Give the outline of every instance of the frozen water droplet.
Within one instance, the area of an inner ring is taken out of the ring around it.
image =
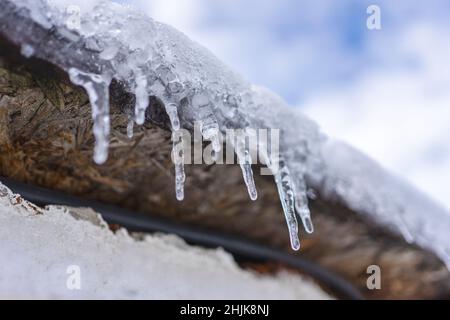
[[[21,46],[21,53],[24,57],[29,58],[33,55],[35,50],[34,49],[31,45],[27,44],[25,44]]]
[[[71,68],[69,71],[69,75],[72,82],[83,87],[87,91],[92,110],[93,126],[93,132],[96,140],[94,150],[94,161],[98,164],[103,164],[107,159],[108,153],[110,125],[109,106],[109,86],[110,80],[100,75],[83,72],[75,68]]]

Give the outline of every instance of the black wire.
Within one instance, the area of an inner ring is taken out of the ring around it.
[[[1,177],[0,181],[24,198],[38,205],[56,204],[77,207],[89,207],[100,213],[105,221],[112,224],[117,224],[126,228],[130,231],[143,232],[161,232],[175,234],[179,236],[189,243],[211,248],[220,247],[231,253],[238,259],[249,261],[276,261],[299,269],[330,289],[338,297],[344,299],[363,299],[361,293],[350,283],[339,276],[314,263],[294,255],[263,245],[236,237],[199,228],[180,224],[150,215],[135,212],[114,206],[108,205],[95,201],[82,199],[60,192],[15,181],[9,178]]]

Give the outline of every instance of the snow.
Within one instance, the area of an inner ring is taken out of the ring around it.
[[[72,65],[70,59],[60,58],[73,53],[62,50],[52,55],[45,54],[48,44],[36,44],[32,55],[52,61],[69,72],[73,82],[82,86],[87,90],[93,110],[94,132],[97,141],[94,158],[97,163],[106,161],[109,129],[109,117],[107,111],[107,85],[113,78],[122,82],[136,97],[135,122],[141,125],[149,94],[158,97],[164,104],[172,125],[174,154],[178,155],[175,164],[175,184],[177,199],[183,200],[185,178],[183,163],[182,139],[177,133],[182,128],[192,129],[195,121],[200,121],[202,133],[205,139],[212,140],[215,151],[219,150],[218,134],[229,129],[281,129],[280,146],[281,159],[272,159],[271,154],[260,161],[268,165],[273,172],[288,226],[293,250],[299,249],[297,215],[301,219],[306,231],[312,233],[313,227],[307,203],[308,188],[315,188],[328,197],[340,200],[351,208],[400,233],[408,240],[436,252],[450,267],[450,215],[443,209],[357,151],[342,143],[332,140],[322,133],[314,122],[288,106],[282,99],[266,89],[251,85],[226,66],[207,50],[171,27],[157,22],[131,8],[100,0],[79,2],[81,20],[79,29],[67,29],[67,1],[56,1],[14,0],[14,5],[25,8],[30,11],[32,19],[44,27],[54,26],[59,33],[67,38],[83,43],[85,47],[100,53],[97,63],[93,66],[97,73]],[[256,199],[257,193],[250,164],[252,151],[243,138],[238,136],[234,146],[251,199]],[[259,144],[257,149],[265,149],[265,144]],[[281,171],[276,170],[276,160]],[[7,3],[11,0],[0,0]]]
[[[44,209],[39,208],[15,195],[0,183],[0,225],[5,226],[0,229],[0,298],[69,299],[93,298],[98,299],[327,299],[331,298],[312,282],[298,275],[286,272],[265,276],[241,269],[229,254],[221,249],[208,250],[186,244],[178,237],[171,235],[130,235],[124,230],[110,231],[102,218],[90,209],[50,206]],[[79,274],[79,278],[72,277]]]

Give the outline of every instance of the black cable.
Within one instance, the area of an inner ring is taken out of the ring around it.
[[[199,228],[180,224],[150,215],[140,213],[90,200],[81,199],[64,193],[15,181],[1,176],[0,181],[24,198],[38,205],[56,204],[77,207],[89,207],[101,214],[105,221],[112,224],[117,224],[126,228],[130,231],[143,232],[161,232],[175,234],[183,238],[186,242],[210,248],[221,247],[239,259],[250,261],[276,261],[299,269],[327,287],[340,298],[361,300],[363,296],[353,285],[339,276],[314,263],[297,256],[263,245],[236,237]]]

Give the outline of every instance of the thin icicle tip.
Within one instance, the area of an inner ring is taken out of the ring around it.
[[[256,186],[254,181],[253,172],[251,166],[251,164],[244,163],[240,165],[241,167],[242,172],[245,184],[246,184],[248,193],[251,200],[255,201],[257,198],[257,191]]]
[[[310,234],[314,232],[314,227],[310,215],[310,210],[308,206],[308,194],[306,184],[302,174],[296,177],[297,179],[295,184],[294,182],[295,198],[296,196],[295,203],[295,208],[298,215],[301,218],[303,226],[306,232]]]
[[[277,187],[285,217],[289,232],[292,250],[300,250],[300,243],[298,233],[298,224],[296,216],[295,201],[294,191],[292,186],[292,182],[290,176],[289,171],[285,163],[284,159],[280,158],[278,164],[278,169],[276,172],[274,168],[274,177]]]

